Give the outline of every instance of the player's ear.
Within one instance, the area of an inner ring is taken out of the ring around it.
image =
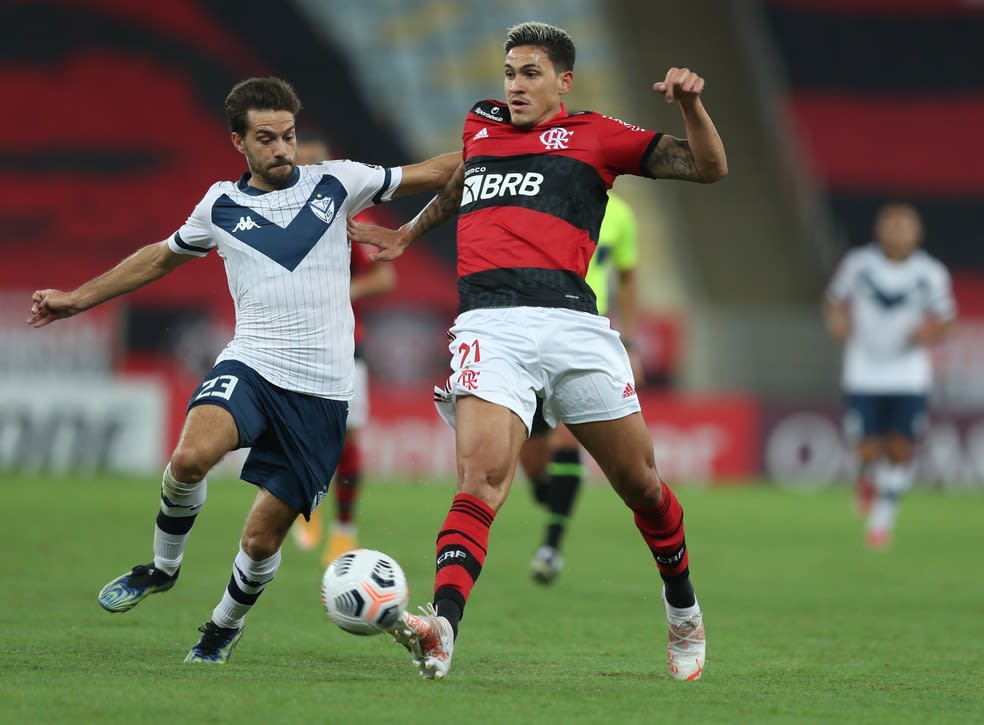
[[[558,77],[558,89],[561,95],[565,94],[572,88],[574,76],[572,69],[561,73]]]
[[[231,141],[233,145],[240,154],[245,154],[245,142],[242,136],[235,132],[231,132]]]

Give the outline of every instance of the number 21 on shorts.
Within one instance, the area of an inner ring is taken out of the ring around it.
[[[460,356],[458,367],[460,368],[464,367],[471,362],[481,362],[481,353],[478,339],[474,339],[471,343],[460,342],[455,353]]]

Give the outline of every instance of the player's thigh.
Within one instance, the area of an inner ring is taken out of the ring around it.
[[[551,450],[549,436],[541,433],[532,435],[522,444],[519,455],[519,462],[525,474],[534,480],[544,473],[550,460]]]
[[[185,471],[196,470],[203,475],[222,459],[224,455],[238,446],[239,432],[234,418],[226,408],[218,405],[203,403],[189,409],[176,446],[171,458],[172,471],[178,480],[189,477]]]
[[[526,425],[515,412],[503,406],[472,396],[461,396],[456,401],[456,447],[458,470],[458,487],[460,491],[476,496],[497,509],[505,499],[514,474],[520,449],[526,439]]]
[[[640,413],[634,413],[618,419],[569,425],[571,432],[595,460],[617,493],[630,505],[655,505],[659,503],[661,483],[656,466],[652,440],[648,429]]]

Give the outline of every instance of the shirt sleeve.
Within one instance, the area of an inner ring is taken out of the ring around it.
[[[336,162],[335,171],[343,174],[346,187],[349,193],[349,214],[354,215],[371,206],[390,201],[402,181],[402,167],[385,167],[354,161],[345,160]]]
[[[603,140],[605,162],[614,175],[629,174],[640,176],[649,176],[644,167],[644,160],[662,137],[662,133],[645,129],[643,127],[628,123],[616,118],[602,115],[599,122],[599,132]]]
[[[950,274],[942,263],[936,265],[935,272],[931,280],[929,307],[930,312],[935,316],[943,320],[949,320],[956,317],[957,309],[956,302],[952,290],[952,282]]]
[[[212,230],[210,209],[215,196],[211,191],[198,203],[186,221],[171,237],[168,241],[169,247],[173,253],[202,257],[206,255],[216,244]]]

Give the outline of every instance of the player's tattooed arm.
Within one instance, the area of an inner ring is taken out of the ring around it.
[[[645,161],[646,170],[656,178],[666,178],[693,181],[701,183],[712,183],[724,178],[728,172],[726,155],[722,140],[700,99],[705,84],[703,78],[689,69],[672,67],[667,72],[665,80],[654,83],[653,90],[663,95],[667,102],[678,103],[686,128],[686,137],[681,139],[665,135],[660,139]]]
[[[450,180],[414,219],[396,230],[362,223],[349,219],[347,225],[347,233],[352,242],[366,244],[376,247],[377,251],[369,255],[373,261],[390,261],[397,258],[415,241],[429,231],[457,216],[462,198],[464,185],[464,167],[462,163],[456,170]]]
[[[680,139],[664,134],[645,160],[645,168],[652,178],[685,180],[699,182],[705,181],[698,170],[688,139]]]
[[[408,225],[408,230],[412,238],[411,243],[427,232],[456,217],[460,208],[464,186],[464,165],[460,164],[448,183]]]

